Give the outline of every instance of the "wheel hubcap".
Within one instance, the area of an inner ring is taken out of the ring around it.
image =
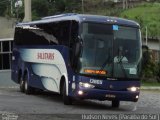
[[[20,85],[23,86],[23,81],[21,79]]]
[[[25,82],[25,90],[29,89],[28,88],[28,85],[26,80]]]

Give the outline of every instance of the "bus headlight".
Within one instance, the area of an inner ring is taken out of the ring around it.
[[[80,95],[83,95],[83,91],[79,90],[81,91],[78,91],[79,96]]]
[[[79,82],[79,86],[81,87],[88,88],[94,88],[95,86],[91,84],[87,83]]]
[[[140,88],[138,87],[131,87],[126,89],[129,91],[134,92],[139,91]]]

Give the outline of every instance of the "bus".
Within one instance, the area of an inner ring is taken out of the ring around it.
[[[16,25],[13,45],[12,64],[12,80],[19,84],[21,93],[32,94],[36,89],[55,92],[61,95],[65,105],[71,105],[76,98],[82,100],[84,99],[107,100],[111,101],[113,107],[120,107],[120,101],[126,101],[137,102],[139,98],[142,52],[141,33],[139,24],[133,21],[120,18],[96,15],[79,14],[73,13],[69,13],[67,14],[63,14],[45,17],[39,20],[25,23],[20,23]]]

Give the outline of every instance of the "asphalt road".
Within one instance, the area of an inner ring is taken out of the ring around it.
[[[158,113],[160,112],[160,101],[159,103],[160,97],[160,92],[154,91],[141,91],[140,99],[137,103],[127,102],[121,102],[121,107],[116,109],[111,107],[111,103],[107,101],[83,100],[85,101],[75,101],[73,105],[67,106],[63,104],[61,96],[58,95],[53,93],[42,92],[34,95],[26,95],[20,92],[18,88],[1,88],[0,91],[0,114],[6,113],[11,114],[19,115],[21,117],[25,117],[22,119],[24,120],[24,118],[27,119],[27,116],[38,117],[38,115],[41,119],[46,117],[53,118],[63,118],[64,116],[65,120],[68,116],[69,118],[74,117],[79,117],[72,114],[114,114],[130,113],[134,114],[138,113],[150,113],[148,114],[155,113],[153,114]],[[65,114],[63,115],[56,115],[58,114]],[[69,115],[71,114],[74,116]]]
[[[160,91],[141,91],[140,98],[138,102],[137,103],[127,102],[121,102],[121,104],[120,108],[112,108],[111,106],[111,102],[107,101],[83,100],[85,101],[76,101],[71,105],[68,106],[64,105],[61,96],[54,93],[42,92],[32,95],[26,95],[20,92],[18,87],[12,81],[8,81],[6,85],[2,78],[1,76],[0,78],[0,82],[4,82],[0,86],[0,114],[1,114],[0,118],[4,119],[8,114],[10,118],[19,118],[17,119],[20,120],[47,120],[51,119],[62,120],[82,119],[82,114],[129,114],[127,113],[136,114],[149,114],[153,113],[156,114],[160,113]]]

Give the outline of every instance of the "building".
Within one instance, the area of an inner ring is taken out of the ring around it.
[[[12,50],[12,44],[14,33],[15,19],[13,18],[8,19],[4,17],[0,17],[0,24],[1,22],[0,26],[1,30],[0,31],[0,71],[3,71],[10,70],[11,66],[11,62]]]
[[[13,42],[12,44],[13,38],[3,38],[5,39],[0,39],[0,70],[10,70],[11,66],[12,52],[12,48]]]

